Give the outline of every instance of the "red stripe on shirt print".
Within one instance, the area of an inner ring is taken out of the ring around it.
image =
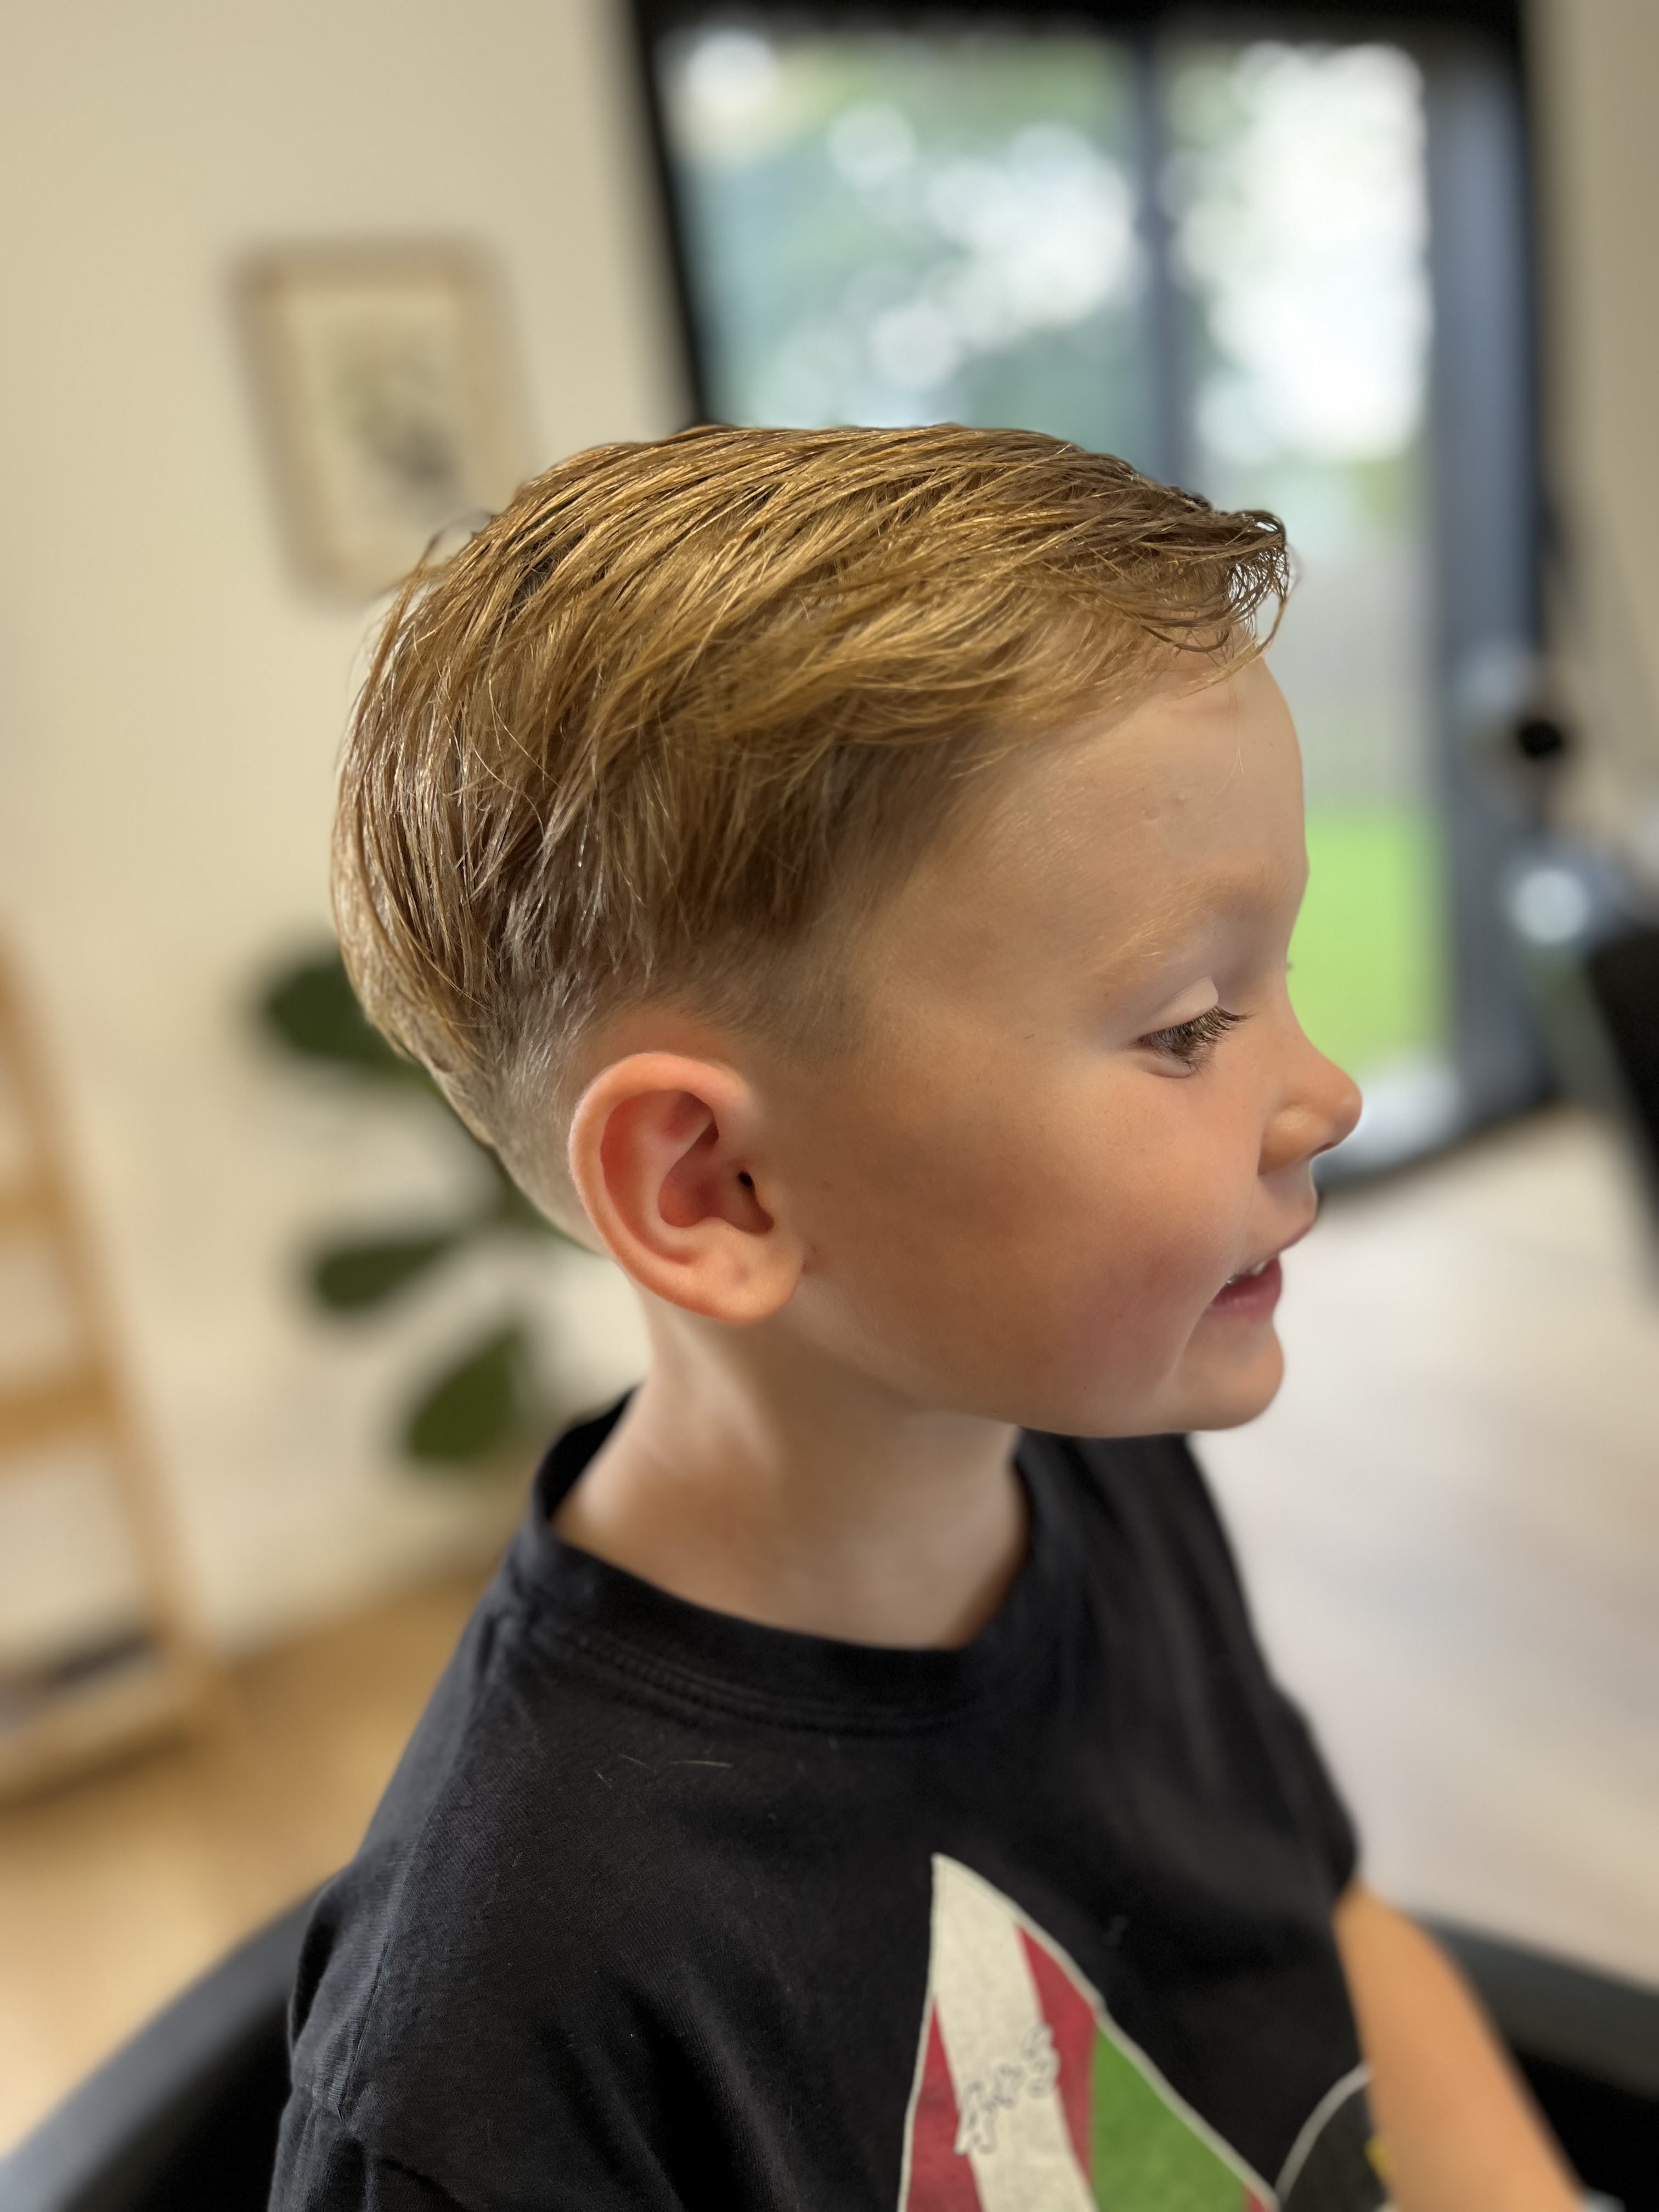
[[[1092,2007],[1059,1961],[1023,1927],[1019,1932],[1057,2063],[1057,2087],[1074,2154],[1083,2173],[1092,2179],[1091,2059],[1097,2027]]]
[[[910,2169],[904,2212],[981,2212],[969,2160],[959,2151],[960,2115],[936,2011],[930,2005],[925,2061],[912,2124]],[[1091,2066],[1096,2025],[1091,2005],[1053,1955],[1022,1928],[1020,1940],[1030,1968],[1049,2044],[1048,2051],[1030,2053],[1034,2066],[1050,2073],[1062,2107],[1073,2153],[1085,2176],[1091,2164]]]
[[[957,2144],[960,2118],[936,2010],[930,2003],[925,2062],[911,2124],[910,2165],[904,2212],[982,2212],[969,2161],[957,2154]]]

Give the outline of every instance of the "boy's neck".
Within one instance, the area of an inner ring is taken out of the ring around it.
[[[919,1409],[765,1325],[738,1334],[660,1308],[650,1311],[653,1366],[615,1430],[553,1517],[563,1539],[685,1600],[769,1626],[877,1646],[948,1647],[968,1642],[996,1612],[1026,1554],[1025,1494],[1012,1466],[1013,1428],[975,1416]]]

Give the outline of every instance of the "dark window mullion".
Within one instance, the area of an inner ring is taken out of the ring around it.
[[[1138,30],[1126,41],[1135,70],[1137,137],[1135,150],[1140,200],[1140,232],[1146,258],[1146,301],[1143,342],[1149,399],[1150,451],[1136,458],[1152,474],[1168,483],[1190,486],[1193,462],[1189,428],[1192,404],[1190,349],[1186,341],[1189,306],[1178,284],[1174,263],[1174,230],[1164,188],[1170,144],[1165,113],[1166,76],[1162,40],[1149,27]]]
[[[1457,1067],[1468,1119],[1477,1123],[1534,1103],[1547,1087],[1544,1058],[1516,951],[1500,910],[1500,882],[1522,829],[1499,782],[1501,730],[1526,704],[1539,645],[1536,446],[1533,407],[1525,160],[1519,90],[1503,59],[1480,44],[1436,40],[1425,53],[1431,276],[1434,319],[1431,392],[1431,495],[1434,517],[1433,620],[1441,727],[1435,751],[1443,812]]]

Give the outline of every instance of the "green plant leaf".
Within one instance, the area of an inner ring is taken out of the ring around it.
[[[370,1078],[433,1087],[424,1070],[396,1051],[363,1016],[337,951],[296,963],[270,983],[261,996],[258,1010],[266,1026],[284,1046],[302,1057],[345,1066]]]
[[[335,1245],[316,1255],[307,1275],[312,1293],[319,1304],[333,1311],[356,1311],[376,1307],[396,1296],[467,1239],[472,1231],[468,1227]]]
[[[403,1448],[411,1459],[430,1465],[455,1468],[473,1464],[489,1456],[528,1425],[526,1398],[527,1344],[524,1328],[515,1323],[495,1332],[473,1347],[419,1400],[406,1419],[402,1437]]]

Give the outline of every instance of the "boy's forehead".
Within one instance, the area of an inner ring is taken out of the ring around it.
[[[1225,681],[1200,688],[1161,686],[1124,713],[1085,721],[1055,738],[1038,739],[1003,764],[963,834],[924,861],[914,882],[921,900],[937,914],[1000,907],[1006,919],[1020,908],[1051,921],[1066,906],[1114,912],[1121,926],[1157,932],[1191,910],[1194,898],[1224,913],[1256,904],[1302,863],[1300,766],[1291,719],[1270,674],[1255,663]]]
[[[1054,741],[1038,742],[1016,757],[1006,796],[1011,816],[1026,815],[1054,835],[1084,815],[1101,817],[1089,826],[1115,830],[1129,847],[1150,826],[1167,818],[1211,817],[1218,830],[1236,817],[1239,800],[1272,793],[1295,753],[1294,733],[1280,692],[1260,661],[1213,681],[1200,684],[1168,676],[1122,710],[1082,720]]]
[[[858,963],[888,1013],[910,1024],[928,1006],[945,1019],[1042,1024],[1084,997],[1095,1005],[1162,1001],[1181,969],[1210,972],[1240,950],[1286,935],[1306,882],[1299,759],[1289,714],[1267,672],[1254,665],[1228,684],[1153,695],[1128,713],[1034,742],[1000,766],[957,834],[921,856],[907,880],[869,916]]]

